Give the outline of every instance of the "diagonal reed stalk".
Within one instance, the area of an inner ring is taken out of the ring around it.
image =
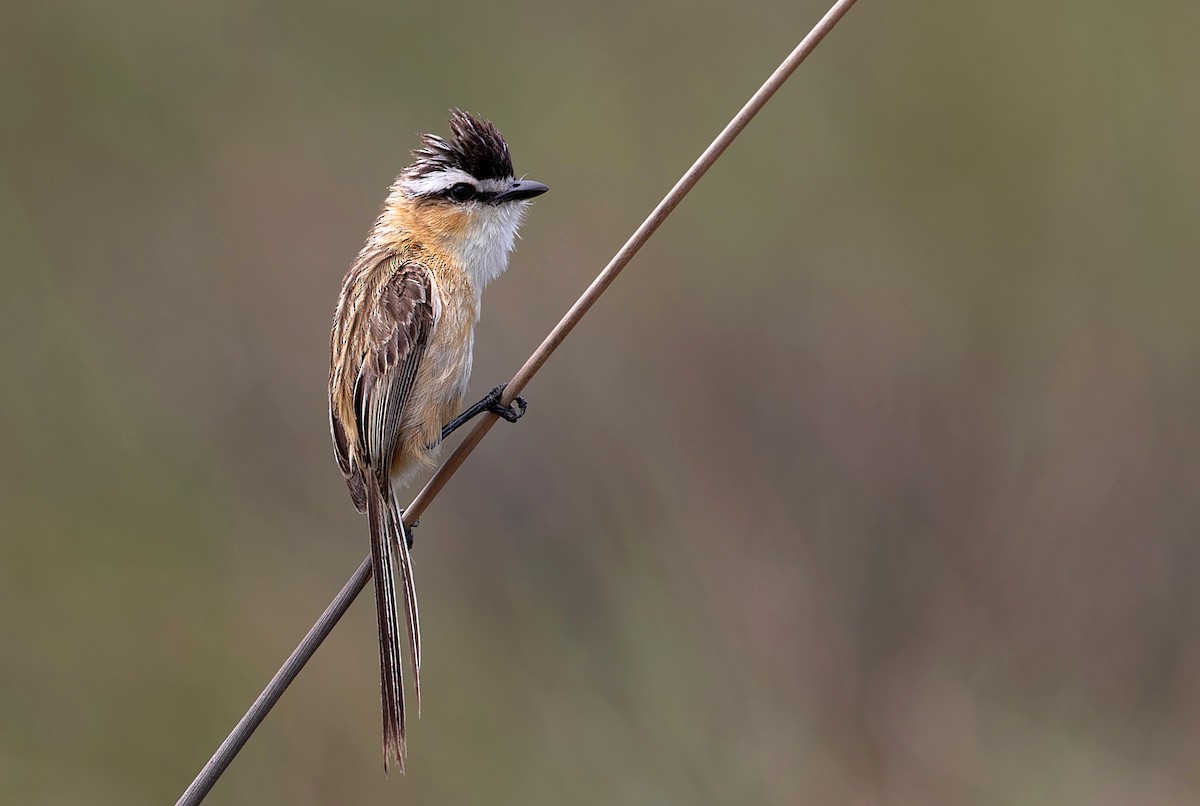
[[[671,189],[507,384],[502,401],[506,406],[518,395],[622,270],[744,128],[853,5],[856,0],[838,0],[810,32],[787,57]],[[177,802],[177,806],[189,806],[200,803],[280,697],[348,609],[371,576],[369,555],[361,564]],[[496,414],[485,414],[435,473],[405,511],[404,522],[408,526],[421,515],[497,421]]]

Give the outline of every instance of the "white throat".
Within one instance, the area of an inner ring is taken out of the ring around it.
[[[503,273],[507,267],[509,256],[514,247],[518,229],[528,207],[528,201],[511,201],[497,205],[481,204],[471,211],[472,221],[462,234],[452,239],[447,245],[454,252],[469,275],[478,297],[489,283]]]

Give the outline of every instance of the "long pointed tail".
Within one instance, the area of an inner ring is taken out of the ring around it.
[[[413,566],[406,533],[402,521],[403,511],[393,491],[390,497],[389,512],[394,551],[398,559],[404,588],[405,602],[405,612],[408,624],[409,652],[417,701],[418,715],[420,714],[420,684],[421,644],[418,608],[413,575]]]
[[[367,505],[371,536],[371,551],[377,618],[380,659],[384,755],[385,768],[393,759],[402,773],[406,751],[404,694],[393,558],[394,542],[390,499],[384,500],[390,493],[381,490],[373,480],[367,480]]]

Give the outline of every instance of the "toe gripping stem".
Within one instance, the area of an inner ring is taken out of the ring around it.
[[[444,439],[460,427],[483,412],[491,412],[508,422],[513,423],[520,419],[525,413],[527,409],[527,404],[523,397],[517,396],[510,405],[506,406],[499,403],[507,384],[502,384],[492,389],[485,397],[462,413],[443,428],[441,437]]]

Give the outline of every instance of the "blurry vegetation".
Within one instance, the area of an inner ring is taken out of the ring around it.
[[[409,775],[382,776],[373,615],[359,603],[213,792],[218,803],[1193,803],[1200,799],[1200,650],[1197,643],[1200,497],[1200,227],[1199,6],[1068,2],[860,4],[718,164],[529,389],[530,417],[493,435],[423,519],[416,550],[426,643],[423,718],[412,727]],[[477,343],[476,392],[504,380],[728,117],[824,11],[824,3],[648,4],[193,3],[84,2],[11,5],[0,28],[0,232],[6,255],[0,307],[2,555],[0,566],[0,803],[163,803],[174,799],[367,550],[366,524],[354,514],[330,452],[324,407],[327,327],[342,274],[419,131],[441,131],[451,104],[494,118],[511,142],[517,169],[553,188],[535,207],[510,271],[489,293]]]

